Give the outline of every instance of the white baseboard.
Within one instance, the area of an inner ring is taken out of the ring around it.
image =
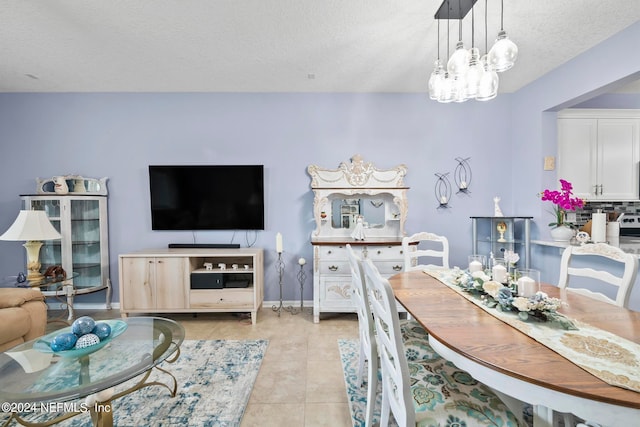
[[[106,305],[103,303],[74,303],[73,307],[76,310],[106,310]],[[300,300],[293,301],[292,299],[287,301],[283,301],[283,306],[287,307],[289,306],[296,307],[300,307]],[[279,299],[275,301],[263,301],[263,307],[279,306],[280,302]],[[49,310],[58,310],[62,309],[59,303],[52,302],[47,304]],[[307,308],[309,307],[313,307],[313,300],[303,300],[303,307]],[[120,308],[119,302],[115,302],[111,304],[113,310],[119,310]]]
[[[78,303],[74,302],[73,306],[74,310],[106,310],[106,303]],[[62,307],[60,303],[52,302],[47,302],[48,310],[66,310],[66,308]],[[112,310],[119,310],[120,308],[119,302],[111,303]]]
[[[296,307],[300,307],[300,300],[294,301],[285,301],[283,300],[282,304],[286,307],[291,306],[295,308]],[[280,302],[281,301],[278,300],[274,301],[263,301],[263,307],[279,306]],[[313,307],[313,301],[303,300],[303,307]]]

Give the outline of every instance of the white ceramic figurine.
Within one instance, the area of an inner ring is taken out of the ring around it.
[[[504,216],[500,208],[499,203],[501,199],[500,197],[496,196],[493,198],[494,204],[494,216],[497,217],[504,217]]]

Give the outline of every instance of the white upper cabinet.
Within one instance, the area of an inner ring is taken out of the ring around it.
[[[562,111],[558,115],[558,177],[567,180],[573,184],[574,194],[586,200],[640,200],[639,183],[640,179],[638,163],[640,159],[640,110],[590,110],[575,109]]]

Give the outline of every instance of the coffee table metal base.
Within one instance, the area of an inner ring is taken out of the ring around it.
[[[177,390],[177,381],[174,375],[166,369],[155,366],[145,372],[140,380],[134,385],[127,389],[111,395],[106,398],[100,394],[112,394],[113,388],[100,392],[93,396],[95,401],[88,409],[90,413],[93,425],[96,427],[113,427],[113,409],[112,402],[117,399],[149,386],[161,386],[166,388],[169,392],[172,398],[176,396]],[[87,411],[78,410],[67,413],[46,421],[40,422],[35,422],[29,421],[21,417],[19,413],[14,412],[2,427],[7,427],[14,420],[20,424],[29,427],[41,427],[50,426],[71,418]],[[168,375],[171,379],[169,384],[158,381],[147,381],[154,369]],[[173,363],[180,357],[180,349],[179,346],[172,357],[164,361],[168,363]],[[100,396],[105,400],[99,400]]]

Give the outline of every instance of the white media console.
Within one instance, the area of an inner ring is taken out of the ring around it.
[[[119,255],[119,278],[120,308],[123,318],[132,313],[230,312],[251,312],[252,324],[256,323],[258,310],[263,304],[263,250],[251,248],[229,249],[185,248],[169,248],[167,249],[154,249]],[[211,264],[210,270],[206,268],[205,264]]]

